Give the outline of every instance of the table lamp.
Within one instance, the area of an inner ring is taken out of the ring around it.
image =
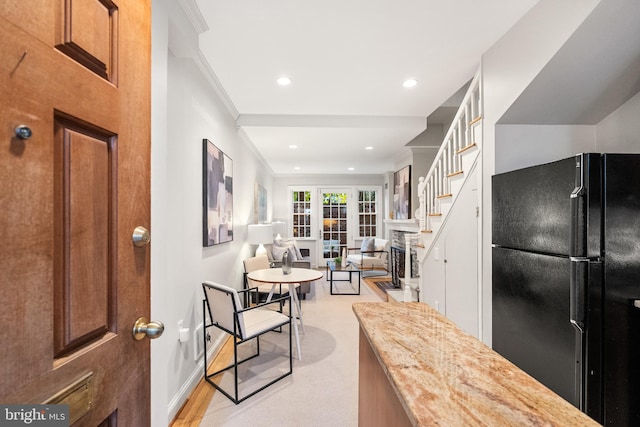
[[[282,240],[282,236],[286,236],[286,223],[282,221],[275,221],[271,223],[271,224],[273,228],[273,232],[275,236],[273,241],[278,241]]]
[[[254,256],[266,255],[267,253],[266,249],[264,246],[264,244],[273,242],[273,228],[271,224],[249,224],[248,227],[248,239],[250,244],[259,245]]]

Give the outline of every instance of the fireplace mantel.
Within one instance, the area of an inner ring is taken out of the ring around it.
[[[408,219],[404,220],[400,219],[391,220],[393,219],[384,220],[386,228],[387,233],[387,237],[389,237],[389,231],[394,230],[407,232],[416,233],[420,232],[418,220],[414,219]]]

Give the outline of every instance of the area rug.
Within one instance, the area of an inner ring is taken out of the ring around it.
[[[304,331],[300,336],[303,360],[294,359],[293,375],[289,376],[236,406],[219,393],[215,393],[201,422],[200,427],[275,427],[323,427],[327,426],[358,427],[358,367],[359,325],[351,304],[358,302],[373,302],[382,303],[380,298],[367,286],[363,284],[360,295],[331,295],[327,279],[316,281],[306,299],[302,303]],[[260,341],[261,357],[246,362],[238,373],[241,378],[241,391],[245,391],[255,381],[265,380],[267,376],[288,367],[288,344],[288,333],[269,333]],[[224,386],[233,388],[233,378],[229,372],[223,379]]]
[[[389,274],[390,273],[385,270],[368,270],[364,269],[366,270],[361,270],[362,278],[367,278],[384,276],[388,276]]]
[[[391,281],[375,281],[374,284],[380,289],[384,292],[385,292],[390,289],[396,289],[396,288]]]

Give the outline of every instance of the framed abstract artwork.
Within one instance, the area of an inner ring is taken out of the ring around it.
[[[231,159],[207,139],[203,139],[203,246],[207,247],[218,244],[233,241],[233,164]]]
[[[254,200],[254,223],[258,224],[262,224],[267,222],[267,191],[262,185],[255,183]]]
[[[409,165],[394,173],[394,193],[393,197],[394,207],[394,219],[409,219],[411,210],[411,166]]]

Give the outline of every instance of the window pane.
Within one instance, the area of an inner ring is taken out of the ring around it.
[[[358,220],[360,237],[376,236],[377,211],[378,207],[376,200],[376,191],[359,191],[358,198],[358,214],[359,218]]]
[[[309,237],[311,236],[309,224],[310,224],[311,209],[311,191],[292,191],[291,193],[292,213],[293,211],[292,220],[292,237],[297,238]]]

